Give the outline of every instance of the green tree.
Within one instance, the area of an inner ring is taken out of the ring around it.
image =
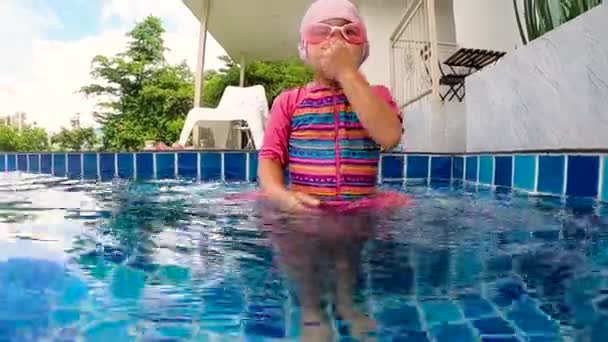
[[[310,82],[313,78],[313,73],[310,68],[298,60],[292,59],[281,61],[252,61],[246,66],[245,75],[245,86],[256,85],[264,85],[269,103],[271,103],[283,90],[304,85]],[[208,72],[205,76],[205,82],[203,96],[203,105],[213,107],[217,106],[226,87],[230,85],[236,86],[239,84],[240,72],[240,66],[233,61],[227,56],[221,56],[220,59],[225,63],[225,67],[215,72]]]
[[[62,127],[59,133],[53,135],[51,139],[53,144],[56,144],[59,150],[66,151],[89,151],[94,149],[97,142],[97,137],[93,128],[83,128],[67,129]]]
[[[21,152],[36,152],[48,150],[48,134],[43,128],[28,126],[23,127],[20,131],[13,127],[5,125],[0,125],[0,151]]]
[[[49,149],[48,140],[48,134],[46,130],[42,128],[36,127],[29,126],[22,128],[22,129],[18,136],[18,151],[23,152],[34,152],[45,151]]]
[[[0,151],[4,151],[8,152],[17,151],[18,141],[18,134],[16,130],[12,127],[4,124],[0,124]]]
[[[575,18],[598,5],[602,3],[603,0],[523,0],[523,9],[524,23],[520,17],[520,10],[518,4],[518,0],[513,0],[513,4],[517,24],[521,39],[524,45],[563,24]],[[524,24],[526,33],[524,35]]]
[[[93,59],[91,75],[99,82],[82,87],[80,91],[88,96],[97,98],[100,112],[95,114],[95,118],[102,126],[104,149],[119,150],[140,150],[146,140],[160,141],[170,144],[177,140],[186,114],[192,108],[194,92],[193,76],[185,61],[178,65],[169,65],[163,55],[166,50],[162,36],[164,32],[161,20],[151,15],[138,24],[126,35],[130,38],[126,51],[112,57],[97,56]]]

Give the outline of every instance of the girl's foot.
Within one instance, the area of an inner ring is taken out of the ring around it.
[[[359,341],[376,341],[374,335],[376,328],[376,322],[370,318],[366,315],[353,308],[348,309],[338,309],[338,314],[342,320],[348,323],[350,335],[354,338]]]
[[[322,314],[303,314],[301,321],[301,325],[300,329],[301,333],[300,341],[307,342],[331,342],[333,338],[332,328]]]

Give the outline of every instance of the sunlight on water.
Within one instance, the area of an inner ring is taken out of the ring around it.
[[[251,184],[203,184],[177,181],[138,183],[117,180],[109,183],[85,183],[13,173],[0,175],[0,341],[71,340],[101,341],[216,340],[232,341],[236,338],[300,340],[342,335],[345,340],[372,336],[379,341],[607,341],[608,333],[608,211],[579,200],[564,207],[560,200],[522,197],[458,187],[408,187],[415,205],[387,215],[353,215],[298,218],[275,214],[253,203],[226,201],[227,195],[255,189]]]

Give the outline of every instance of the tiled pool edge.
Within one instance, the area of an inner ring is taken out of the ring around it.
[[[513,190],[533,194],[563,197],[571,196],[596,199],[608,203],[608,156],[604,153],[579,153],[468,154],[432,154],[386,153],[382,155],[378,183],[404,183],[461,182],[466,184]],[[92,153],[0,153],[0,172],[19,171],[36,174],[45,174],[72,179],[107,180],[114,178],[141,179],[164,179],[187,178],[202,181],[255,181],[257,177],[257,152],[225,151],[180,151],[182,152]]]

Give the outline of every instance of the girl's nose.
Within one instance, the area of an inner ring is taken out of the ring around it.
[[[332,33],[329,38],[331,40],[329,41],[343,40],[342,33],[341,35],[340,31],[337,30],[333,32]]]

